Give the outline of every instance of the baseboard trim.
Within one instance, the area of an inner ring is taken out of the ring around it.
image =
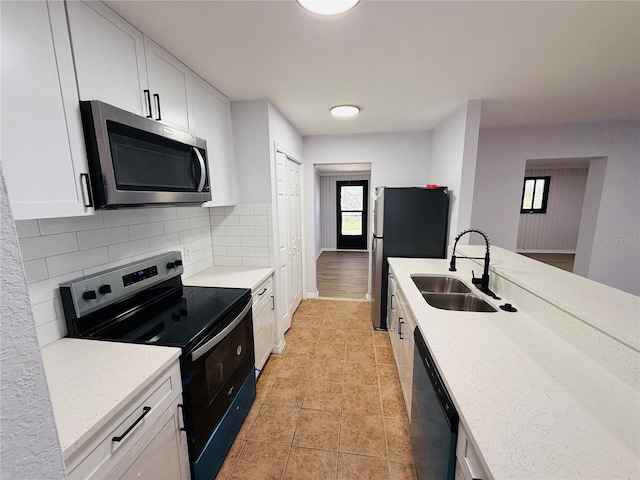
[[[353,252],[368,253],[371,251],[367,249],[347,249],[327,248],[322,248],[320,254],[326,251],[327,252]],[[320,255],[318,255],[317,259]]]
[[[314,299],[318,298],[319,294],[319,291],[316,290],[315,292],[308,292],[306,293],[304,298],[307,299]]]
[[[274,344],[272,351],[273,354],[279,355],[283,352],[286,345],[286,342],[283,338],[278,344]]]
[[[538,253],[543,254],[576,254],[576,250],[549,249],[517,249],[515,253],[530,253],[534,254]]]

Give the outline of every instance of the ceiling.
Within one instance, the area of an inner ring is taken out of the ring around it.
[[[352,11],[329,19],[304,12],[295,1],[226,1],[107,1],[108,5],[228,96],[232,101],[268,98],[303,135],[403,131],[432,129],[456,107],[469,99],[483,99],[481,126],[500,126],[567,123],[640,118],[640,2],[476,2],[386,1],[364,0]],[[363,110],[357,118],[332,118],[328,108],[339,103],[359,104]]]

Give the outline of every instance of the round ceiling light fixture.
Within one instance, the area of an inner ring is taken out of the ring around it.
[[[360,111],[360,107],[353,105],[344,104],[342,105],[337,105],[331,108],[330,112],[333,116],[342,117],[350,117],[358,115]]]
[[[312,13],[323,16],[333,16],[345,13],[352,9],[358,4],[360,0],[297,0],[298,4],[303,8]]]

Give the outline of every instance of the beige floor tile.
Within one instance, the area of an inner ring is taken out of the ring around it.
[[[400,383],[398,374],[397,369],[395,365],[378,364],[377,369],[379,382],[381,386],[390,387],[396,387],[400,390]]]
[[[343,452],[382,457],[387,457],[387,448],[382,417],[378,416],[360,415],[347,413],[343,413],[341,419],[340,440],[339,451]]]
[[[305,379],[295,379],[276,377],[272,383],[271,387],[264,399],[264,404],[279,405],[294,407],[301,407],[304,396],[306,390],[307,382]]]
[[[344,378],[344,370],[345,362],[337,360],[329,360],[317,365],[311,369],[309,378],[311,382],[317,383],[324,381],[329,382],[342,383]]]
[[[371,313],[371,303],[366,301],[350,301],[348,306],[349,316],[352,317],[356,317],[370,319]]]
[[[317,347],[315,351],[315,356],[316,362],[327,360],[344,361],[345,357],[346,348],[345,344],[339,343],[323,343],[325,344],[318,343]]]
[[[399,387],[381,387],[380,389],[382,401],[383,415],[386,417],[401,417],[406,418],[406,408],[402,392]]]
[[[406,417],[396,417],[392,418],[386,417],[384,419],[385,431],[388,449],[390,458],[412,462],[413,460],[412,449],[410,439],[410,428],[409,423]]]
[[[333,452],[309,449],[305,448],[292,447],[284,474],[283,480],[336,480],[337,474],[338,452]]]
[[[389,464],[389,468],[391,476],[391,480],[417,480],[417,476],[413,462],[398,462],[390,459]]]
[[[241,453],[231,478],[234,480],[280,480],[283,474],[288,456],[290,447],[286,445],[281,445],[270,443],[248,441],[245,445]]]
[[[345,385],[363,385],[378,386],[377,364],[357,362],[345,362],[344,369],[344,381]]]
[[[327,302],[327,307],[326,314],[331,316],[336,315],[344,317],[348,317],[349,313],[349,301],[334,300]]]
[[[323,329],[347,329],[348,323],[349,317],[348,319],[348,314],[327,314],[323,321]]]
[[[351,343],[348,339],[347,344],[346,361],[356,362],[371,363],[375,363],[375,351],[372,343],[369,345],[364,344],[358,345]]]
[[[376,347],[391,347],[390,339],[389,336],[388,332],[377,331],[373,333],[374,341],[374,343]]]
[[[319,315],[321,316],[325,314],[327,309],[327,302],[320,300],[302,300],[295,313],[295,316],[312,315]]]
[[[314,341],[309,342],[301,341],[297,341],[288,341],[285,347],[283,354],[286,356],[299,356],[308,357],[312,358],[315,354],[316,348],[316,342]]]
[[[267,361],[263,367],[263,371],[261,375],[263,375],[266,377],[271,376],[275,376],[275,375],[280,367],[284,357],[277,355],[270,355]]]
[[[265,400],[264,399],[269,392],[275,378],[276,377],[270,376],[262,376],[262,375],[258,377],[256,385],[256,402],[261,403]]]
[[[262,406],[261,403],[254,402],[243,423],[237,437],[239,439],[248,439],[251,430]]]
[[[350,330],[360,330],[368,332],[371,332],[373,327],[371,321],[368,317],[349,317],[347,324],[347,328]]]
[[[338,480],[390,480],[389,467],[387,459],[369,457],[344,453],[340,453],[338,463]]]
[[[347,342],[356,344],[360,345],[373,346],[374,344],[373,340],[373,336],[375,332],[371,329],[367,330],[361,329],[350,329],[348,331]]]
[[[294,435],[300,411],[300,408],[289,407],[277,405],[269,405],[265,404],[262,407],[249,434],[248,440],[253,440],[258,441],[291,445]]]
[[[341,413],[337,412],[314,410],[302,409],[298,422],[294,438],[293,445],[297,446],[338,451]]]
[[[392,350],[390,347],[375,347],[376,359],[377,364],[385,364],[395,366],[395,362]]]
[[[318,340],[319,332],[323,330],[321,328],[317,329],[313,327],[309,326],[296,326],[291,328],[285,335],[285,340],[288,345],[292,343],[314,344]],[[319,323],[322,320],[318,319]]]
[[[382,415],[382,411],[380,390],[377,385],[372,386],[364,385],[350,385],[345,383],[343,390],[343,399],[342,408],[343,412],[355,413],[365,415]]]
[[[313,358],[306,355],[287,355],[284,359],[276,375],[276,378],[286,378],[302,380],[306,379],[310,376],[310,372],[314,365]]]
[[[320,332],[317,341],[320,344],[334,343],[338,343],[342,344],[346,343],[347,335],[347,330],[343,328],[323,328]]]
[[[338,383],[322,381],[309,381],[303,403],[303,409],[313,409],[340,412],[342,409],[342,384]]]
[[[216,477],[216,480],[228,480],[230,479],[239,457],[242,450],[245,445],[246,441],[237,439],[233,444],[229,452],[226,457],[224,462]]]

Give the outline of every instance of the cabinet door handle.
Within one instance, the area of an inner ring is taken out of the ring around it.
[[[272,308],[270,309],[275,310],[275,298],[272,294],[271,298],[272,302]]]
[[[112,441],[114,442],[118,442],[122,441],[135,426],[151,411],[151,407],[147,406],[143,407],[143,412],[133,424],[129,426],[125,432],[120,436],[116,436],[112,437]]]
[[[85,207],[94,207],[92,196],[91,187],[89,179],[89,175],[86,173],[81,173],[80,175],[83,198]]]
[[[403,320],[403,317],[399,317],[398,332],[398,336],[399,334],[400,339],[403,339],[402,332],[401,328],[402,326],[405,322],[401,321]]]
[[[150,90],[146,89],[145,88],[144,93],[146,98],[147,112],[146,118],[152,118],[152,110],[151,101]]]
[[[154,120],[160,121],[161,119],[161,112],[160,103],[159,94],[155,93],[153,95],[156,105],[157,111],[157,118]]]
[[[395,296],[393,293],[391,296],[391,303],[390,301],[391,305],[390,306],[391,310],[394,310],[395,309],[394,304],[394,300]]]
[[[206,168],[204,159],[200,151],[195,147],[193,147],[193,150],[199,163],[200,171],[200,177],[197,189],[197,192],[202,192],[205,185],[206,179]]]
[[[182,421],[183,425],[185,424],[184,417],[184,405],[182,404],[177,404],[177,407],[182,410]],[[179,430],[182,431],[186,431],[186,428],[184,427],[180,427]]]

